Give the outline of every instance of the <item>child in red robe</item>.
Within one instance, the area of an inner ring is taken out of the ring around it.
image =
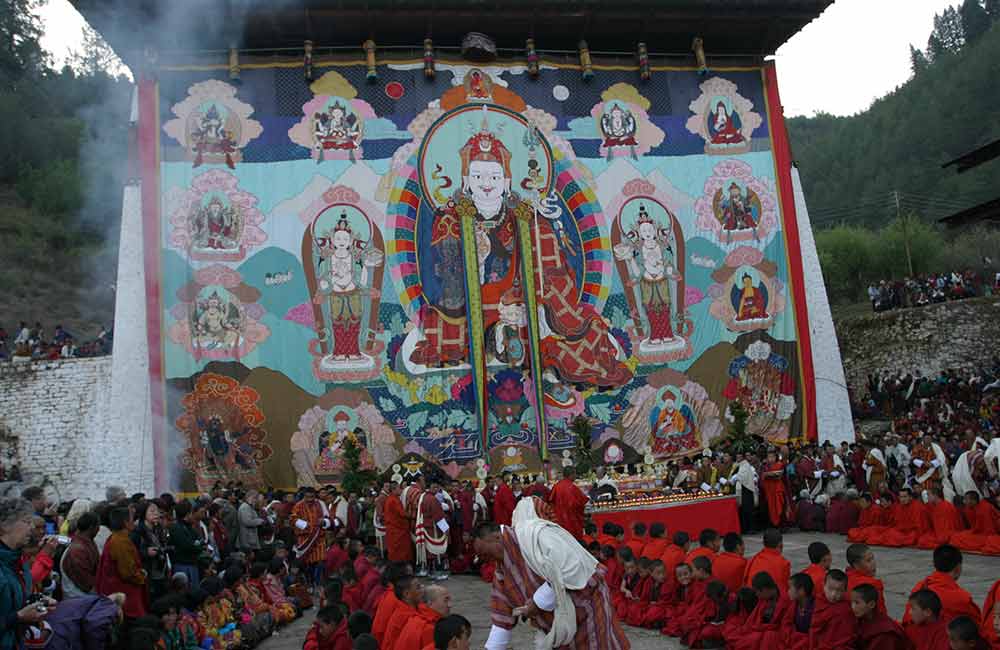
[[[587,522],[584,527],[584,534],[581,540],[581,543],[589,545],[592,542],[597,542],[597,530],[598,532],[597,525]]]
[[[650,559],[657,560],[661,559],[669,544],[665,536],[666,532],[666,528],[663,523],[657,522],[649,526],[649,536],[643,551],[644,555]]]
[[[711,560],[707,557],[702,556],[695,558],[691,565],[691,581],[684,593],[683,599],[668,612],[666,622],[660,633],[668,636],[683,637],[699,629],[708,618],[712,610],[712,605],[707,596],[707,587],[712,579],[712,571]]]
[[[929,589],[937,594],[942,604],[941,620],[947,624],[957,616],[967,616],[973,619],[978,625],[981,620],[981,613],[968,591],[959,586],[957,580],[961,576],[963,560],[960,550],[950,545],[943,545],[934,550],[933,558],[934,572],[916,584],[911,593],[924,589]],[[909,604],[902,620],[904,626],[908,625],[910,619]]]
[[[713,562],[713,577],[725,584],[730,594],[735,594],[742,586],[748,560],[744,556],[744,544],[743,539],[738,533],[728,533],[723,538],[722,545],[723,551],[716,556]]]
[[[1000,579],[991,588],[984,601],[982,612],[982,619],[981,632],[983,637],[990,642],[993,647],[1000,650],[1000,605]]]
[[[652,583],[648,604],[644,611],[640,625],[645,628],[660,628],[665,620],[668,609],[674,602],[675,589],[673,580],[668,579],[662,560],[653,560],[650,566],[650,575]]]
[[[667,575],[674,575],[675,570],[678,565],[684,562],[690,546],[690,539],[688,533],[681,531],[677,531],[673,536],[673,542],[664,552],[660,559],[663,561]]]
[[[722,637],[726,647],[730,647],[744,632],[750,617],[755,610],[758,600],[757,592],[753,589],[748,587],[743,587],[737,591],[733,598],[732,605],[726,620],[722,627]]]
[[[990,644],[980,635],[978,623],[966,616],[959,616],[952,620],[948,625],[948,633],[951,650],[990,650]]]
[[[817,597],[810,629],[809,650],[854,650],[857,644],[858,632],[858,623],[852,611],[850,602],[844,599],[847,586],[847,575],[838,569],[830,569],[825,580],[822,597]]]
[[[721,538],[716,530],[709,528],[702,530],[699,536],[699,547],[689,552],[685,559],[686,563],[691,564],[695,558],[704,556],[714,561],[721,545]]]
[[[826,574],[832,566],[832,554],[828,546],[821,542],[814,542],[809,545],[807,551],[811,564],[802,572],[810,577],[813,583],[812,594],[819,594],[823,590]]]
[[[928,589],[922,589],[910,595],[908,603],[911,618],[909,623],[904,630],[914,650],[950,650],[947,626],[940,618],[942,606],[940,598],[932,591]]]
[[[641,557],[636,561],[638,580],[634,588],[630,588],[631,598],[627,598],[626,614],[623,619],[626,624],[639,627],[642,621],[644,612],[648,605],[653,586],[653,580],[650,574],[651,562],[648,558]]]
[[[637,563],[630,550],[624,548],[619,551],[618,559],[622,566],[622,575],[619,581],[619,586],[612,594],[612,604],[620,619],[625,619],[629,604],[633,597],[633,593],[638,586],[640,578]]]
[[[691,648],[718,647],[724,647],[723,628],[729,615],[730,603],[730,594],[725,584],[718,580],[712,580],[707,584],[705,599],[707,606],[704,612],[704,621],[682,637],[681,643]]]
[[[884,586],[881,580],[875,577],[877,568],[874,552],[866,544],[853,544],[846,549],[846,557],[848,565],[846,572],[848,579],[848,590],[852,591],[859,585],[866,584],[875,588],[878,594],[878,610],[882,615],[887,613],[884,597]]]
[[[786,638],[787,646],[794,650],[808,650],[809,640],[809,634],[813,613],[815,609],[814,584],[812,577],[803,571],[791,577],[789,587],[789,597],[795,605],[795,612],[792,626]]]
[[[618,559],[617,554],[614,548],[610,546],[603,546],[601,549],[601,556],[600,560],[606,569],[606,574],[605,581],[611,594],[615,594],[619,590],[624,571],[622,562]]]
[[[878,610],[882,595],[872,584],[860,584],[851,590],[851,609],[858,622],[858,650],[910,650],[909,641],[901,626],[885,613]]]
[[[727,637],[727,649],[732,650],[771,650],[780,646],[793,624],[795,608],[791,600],[781,594],[778,586],[769,573],[761,571],[751,578],[751,585],[757,596],[756,606],[743,627],[739,630]]]
[[[763,533],[763,544],[764,548],[751,559],[747,566],[744,584],[750,587],[754,576],[761,572],[768,573],[777,586],[781,595],[785,596],[791,573],[789,561],[783,557],[783,538],[781,533],[778,529],[770,528]]]
[[[642,522],[635,522],[632,526],[632,533],[631,537],[626,544],[636,558],[647,557],[651,557],[643,552],[646,544],[646,524]]]

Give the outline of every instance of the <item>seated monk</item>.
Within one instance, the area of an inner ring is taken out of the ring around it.
[[[724,645],[722,634],[722,628],[728,615],[729,605],[729,591],[721,581],[712,580],[707,583],[704,601],[705,606],[699,614],[702,619],[701,624],[696,626],[681,638],[681,644],[690,648],[700,648],[710,646],[714,643],[718,645]]]
[[[963,558],[960,549],[950,545],[943,545],[934,550],[933,563],[935,571],[915,585],[911,593],[927,588],[937,594],[942,604],[941,620],[946,624],[958,616],[968,616],[978,623],[981,619],[981,613],[968,591],[959,586],[957,581],[962,573]],[[910,607],[908,602],[902,622],[905,628],[911,622]]]
[[[757,594],[752,588],[743,587],[736,592],[732,601],[730,611],[722,627],[721,634],[725,647],[730,647],[744,632],[747,627],[749,619],[755,611],[758,600]]]
[[[606,581],[608,588],[612,595],[618,591],[623,577],[623,563],[618,560],[617,554],[614,548],[609,546],[600,547],[600,560],[606,569]]]
[[[675,605],[668,615],[661,633],[668,636],[684,637],[698,629],[707,620],[707,616],[712,608],[707,596],[707,587],[711,579],[711,560],[704,556],[699,556],[691,563],[691,572],[692,578],[681,602]]]
[[[662,626],[666,613],[666,608],[674,602],[674,581],[666,576],[664,565],[661,560],[652,560],[650,567],[650,576],[652,584],[647,605],[644,610],[639,624],[646,628],[657,628]]]
[[[795,604],[789,599],[781,594],[777,585],[771,575],[762,571],[751,577],[751,585],[757,596],[757,603],[743,627],[726,637],[726,646],[728,650],[769,650],[779,647],[794,622]]]
[[[622,567],[622,573],[618,581],[618,585],[611,593],[612,606],[620,618],[624,620],[627,614],[629,605],[634,598],[634,594],[638,588],[641,577],[638,568],[638,562],[626,546],[618,550],[618,559]]]
[[[789,591],[789,597],[795,606],[793,625],[788,631],[785,641],[786,646],[792,650],[808,650],[810,628],[816,600],[814,594],[815,585],[812,578],[804,572],[793,575],[790,580]]]
[[[873,551],[865,544],[853,544],[846,549],[846,556],[848,567],[846,571],[848,578],[848,590],[853,592],[855,588],[861,585],[868,585],[875,589],[878,595],[878,610],[882,615],[887,613],[884,597],[884,586],[882,581],[875,577],[877,570],[876,560]]]
[[[811,563],[803,572],[805,574],[810,577],[813,583],[813,587],[812,594],[820,594],[822,591],[826,575],[832,565],[832,554],[828,546],[821,542],[813,542],[808,546],[807,553]]]
[[[884,612],[878,610],[881,594],[871,584],[861,584],[851,589],[851,608],[858,623],[858,650],[910,650],[909,641],[901,626]]]
[[[939,487],[933,487],[928,490],[928,508],[931,520],[931,530],[918,539],[917,548],[932,550],[943,544],[948,544],[954,534],[962,530],[963,526],[961,516],[957,508],[944,497],[943,490]]]
[[[643,626],[655,629],[663,627],[667,622],[673,618],[677,609],[686,605],[690,591],[690,587],[693,577],[691,566],[681,562],[675,569],[675,573],[672,580],[665,578],[665,583],[669,583],[665,595],[661,589],[658,602],[651,604],[648,614],[645,618]]]
[[[630,549],[636,558],[647,557],[653,558],[653,556],[644,552],[645,546],[647,542],[646,533],[646,524],[642,522],[636,522],[632,524],[632,531],[631,538],[626,542],[626,546]]]
[[[1000,603],[1000,579],[991,588],[984,601],[983,610],[983,619],[981,628],[983,637],[990,642],[993,650],[1000,650]]]
[[[699,536],[699,547],[689,552],[685,558],[685,563],[692,564],[695,558],[703,556],[713,560],[718,552],[721,545],[721,539],[717,531],[711,528],[702,530]]]
[[[826,576],[823,593],[817,598],[810,629],[809,650],[855,650],[858,638],[858,626],[849,601],[844,599],[848,581],[846,573],[836,569],[831,569]]]
[[[878,536],[888,528],[888,510],[881,505],[874,503],[872,497],[866,493],[858,498],[859,507],[861,508],[857,526],[848,530],[847,535],[847,541],[853,543],[867,543],[870,538]]]
[[[980,499],[978,492],[970,491],[964,495],[964,515],[970,530],[957,532],[952,535],[949,543],[964,551],[978,553],[988,552],[987,548],[996,545],[1000,540],[1000,514],[989,501]]]
[[[949,644],[952,650],[984,650],[990,647],[988,643],[981,635],[979,629],[978,624],[968,617],[964,616],[960,616],[951,621],[948,625]]]
[[[626,624],[638,627],[642,621],[644,611],[648,606],[653,586],[653,579],[650,574],[652,561],[642,556],[637,562],[637,568],[638,580],[634,589],[631,589],[631,597],[628,601],[625,615],[623,619]]]
[[[666,534],[666,526],[662,523],[658,522],[650,525],[649,530],[649,537],[643,550],[643,554],[651,559],[656,560],[660,559],[668,547],[669,543],[665,536]]]
[[[723,552],[717,555],[713,562],[713,577],[725,585],[730,594],[735,594],[743,584],[747,563],[744,553],[744,540],[738,533],[727,533],[723,539]]]
[[[752,578],[760,572],[768,573],[778,587],[779,592],[782,596],[786,595],[788,585],[791,573],[789,561],[782,556],[783,540],[781,532],[774,528],[768,528],[763,534],[763,549],[750,560],[747,566],[744,585],[751,586]]]
[[[935,592],[927,589],[922,589],[911,594],[908,600],[908,605],[911,617],[910,624],[904,630],[914,650],[950,650],[950,646],[947,631],[947,625],[940,619],[942,607],[941,601]]]
[[[690,546],[690,538],[687,532],[679,531],[673,535],[673,542],[664,552],[660,558],[663,562],[667,575],[673,575],[676,568],[679,564],[684,562]]]
[[[869,543],[885,546],[896,547],[914,547],[920,537],[930,531],[931,527],[927,509],[920,499],[914,497],[912,490],[908,488],[902,488],[899,493],[899,502],[892,507],[892,525],[875,540],[869,539]]]

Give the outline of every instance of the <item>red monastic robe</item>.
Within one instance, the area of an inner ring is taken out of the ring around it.
[[[982,616],[981,635],[996,648],[1000,643],[1000,637],[995,628],[994,619],[1000,598],[1000,579],[991,586],[991,588],[984,601],[982,612]]]
[[[863,584],[868,584],[875,588],[878,593],[877,613],[885,615],[887,613],[884,596],[884,585],[881,580],[873,576],[868,575],[857,570],[852,567],[848,567],[846,573],[848,578],[847,595],[856,587]]]
[[[928,589],[935,592],[941,601],[942,605],[940,620],[947,625],[957,616],[968,616],[978,625],[981,621],[981,613],[968,591],[959,586],[953,577],[949,574],[935,571],[915,585],[910,594],[922,589]],[[910,621],[910,605],[907,601],[902,624],[908,625]]]
[[[913,499],[908,504],[896,503],[892,509],[892,526],[876,539],[869,539],[869,543],[879,545],[893,547],[911,547],[916,546],[918,539],[932,528],[926,506],[918,499]]]
[[[713,578],[720,581],[725,584],[730,594],[735,594],[743,584],[744,579],[748,562],[743,556],[730,552],[721,552],[714,559],[712,567]]]
[[[661,627],[666,619],[670,608],[677,602],[678,594],[676,582],[669,578],[658,584],[654,583],[650,596],[650,600],[641,620],[641,627],[655,629]]]
[[[684,601],[674,606],[673,611],[669,613],[665,624],[661,631],[665,636],[684,637],[698,630],[714,612],[715,605],[707,596],[707,587],[709,580],[692,580],[686,591]]]
[[[634,598],[628,602],[625,614],[622,618],[625,623],[632,626],[640,626],[642,622],[644,613],[648,607],[654,586],[654,582],[651,576],[648,575],[641,578],[636,587],[632,592]]]
[[[583,535],[584,523],[584,507],[589,499],[571,479],[563,478],[554,485],[549,495],[549,501],[552,505],[556,522],[579,540]]]
[[[704,556],[710,560],[714,561],[716,553],[712,548],[700,546],[699,547],[689,552],[685,558],[685,562],[690,566],[695,558]]]
[[[727,650],[772,650],[779,647],[782,641],[794,625],[795,603],[786,597],[779,596],[776,600],[760,600],[743,627],[726,634]]]
[[[385,541],[389,561],[414,562],[414,555],[411,533],[411,525],[410,520],[407,516],[400,498],[391,494],[386,500],[384,511],[386,534]]]
[[[802,572],[810,577],[813,583],[813,597],[817,597],[818,595],[823,593],[823,589],[827,570],[822,565],[812,563]]]
[[[860,511],[857,527],[850,529],[847,534],[847,541],[853,543],[868,543],[869,539],[876,538],[888,528],[887,509],[874,504]]]
[[[372,633],[381,645],[383,641],[387,627],[393,612],[400,603],[399,599],[395,595],[394,591],[391,584],[378,604],[373,620],[372,627]]]
[[[669,544],[668,540],[662,538],[649,538],[646,543],[643,549],[645,556],[651,559],[660,559],[666,550]]]
[[[744,585],[750,587],[754,576],[760,572],[768,573],[776,584],[782,597],[786,597],[790,576],[790,562],[776,549],[764,548],[759,552],[748,563],[744,580]]]
[[[965,551],[977,553],[988,552],[986,548],[995,545],[1000,546],[1000,513],[988,501],[982,500],[973,508],[966,508],[964,513],[969,525],[969,530],[953,533],[949,543]]]
[[[860,619],[858,627],[858,650],[910,650],[910,643],[901,626],[897,622],[881,612],[876,612],[871,619]]]
[[[913,650],[951,650],[946,624],[942,621],[938,620],[919,625],[911,624],[903,629],[911,644]]]
[[[858,637],[858,623],[851,609],[850,602],[845,599],[832,604],[822,596],[818,596],[815,601],[815,608],[812,619],[809,636],[809,650],[855,650]]]
[[[941,500],[931,505],[927,506],[930,513],[931,525],[932,530],[920,537],[917,542],[918,548],[932,550],[943,544],[947,544],[953,535],[962,529],[961,517],[956,507],[951,503],[945,500]]]
[[[646,557],[652,557],[645,554],[645,537],[633,537],[626,542],[626,546],[631,550],[635,558]]]
[[[779,527],[783,519],[786,502],[786,495],[784,471],[786,465],[780,461],[770,464],[765,464],[761,469],[761,486],[766,498],[768,518],[773,527]]]
[[[505,483],[500,482],[497,488],[493,505],[493,521],[498,525],[511,526],[512,514],[516,504],[512,490]]]
[[[687,552],[681,547],[675,544],[671,544],[660,558],[664,565],[665,571],[667,576],[674,576],[676,567],[684,561]]]

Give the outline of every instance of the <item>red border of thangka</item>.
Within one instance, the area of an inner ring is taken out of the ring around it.
[[[811,347],[811,335],[800,240],[791,174],[792,156],[780,98],[774,61],[765,63],[762,70],[772,147],[789,270],[788,275],[792,293],[800,367],[800,378],[803,397],[803,420],[805,439],[816,441],[818,437],[815,378],[815,372]]]
[[[157,494],[166,491],[164,464],[164,453],[165,393],[161,330],[162,320],[160,222],[160,172],[159,168],[160,148],[159,89],[155,79],[143,78],[138,85],[138,132],[137,136],[141,178],[141,197],[144,271],[146,300],[146,329],[149,359],[151,426],[154,466],[154,486]]]

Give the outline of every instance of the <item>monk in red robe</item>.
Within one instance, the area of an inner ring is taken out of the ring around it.
[[[911,618],[909,623],[904,630],[914,650],[951,650],[947,630],[947,624],[941,620],[942,603],[936,593],[927,589],[922,589],[911,594],[908,600],[908,606]]]
[[[765,495],[769,521],[773,527],[779,528],[783,520],[787,498],[785,482],[785,464],[779,460],[776,453],[772,450],[767,453],[766,460],[760,471],[762,489]]]
[[[880,579],[876,578],[877,566],[874,553],[866,544],[852,544],[846,550],[848,584],[847,588],[851,592],[860,585],[868,585],[875,589],[878,595],[877,605],[879,613],[883,614],[887,613],[884,597],[884,584]]]
[[[897,547],[916,546],[918,539],[931,530],[930,518],[926,507],[920,499],[914,497],[913,492],[908,488],[902,488],[899,492],[899,501],[892,509],[892,526],[882,533],[877,540],[869,538],[869,542],[884,546]]]
[[[646,535],[646,524],[642,522],[634,522],[632,525],[631,536],[626,542],[626,546],[630,549],[636,558],[647,557],[651,559],[655,559],[655,557],[645,553],[645,548],[647,540]]]
[[[858,625],[851,608],[851,603],[844,598],[847,587],[847,575],[838,569],[830,569],[824,583],[824,591],[817,597],[811,624],[809,646],[810,650],[855,650],[858,637]]]
[[[861,584],[851,589],[851,609],[858,622],[858,650],[910,650],[909,641],[901,626],[884,612],[878,610],[882,595],[871,584]]]
[[[630,588],[631,597],[626,597],[627,603],[624,614],[622,618],[625,623],[632,626],[640,626],[643,619],[643,615],[649,604],[654,585],[654,581],[651,575],[652,562],[646,558],[638,558],[636,562],[638,579],[635,583],[635,586]]]
[[[958,510],[952,503],[945,499],[943,491],[940,487],[933,487],[928,490],[928,503],[927,507],[930,513],[931,530],[919,538],[917,542],[917,548],[931,550],[943,544],[948,544],[954,534],[962,530],[961,516]]]
[[[811,563],[803,572],[813,581],[813,589],[812,594],[818,595],[822,593],[826,575],[832,565],[832,554],[828,546],[821,542],[814,542],[809,545],[807,552]]]
[[[857,526],[847,531],[847,541],[854,543],[867,543],[869,539],[884,532],[888,527],[887,511],[879,504],[875,504],[869,495],[865,494],[859,497],[858,502],[860,509],[860,513]]]
[[[961,576],[963,559],[960,550],[950,545],[943,545],[934,550],[933,563],[935,571],[915,585],[911,594],[923,589],[928,589],[937,594],[942,604],[941,620],[947,625],[957,616],[967,616],[979,625],[981,621],[981,613],[968,591],[959,586],[957,580]],[[903,617],[904,626],[908,625],[911,619],[909,602]]]
[[[508,474],[504,474],[497,486],[493,501],[493,521],[498,525],[510,526],[514,508],[516,504],[514,494],[508,484]]]
[[[728,650],[769,650],[779,647],[793,625],[795,614],[795,603],[779,593],[779,587],[771,576],[763,571],[752,576],[750,585],[757,594],[757,603],[743,627],[726,635],[727,646]]]
[[[954,533],[951,537],[950,543],[964,551],[980,553],[985,552],[987,546],[995,539],[1000,540],[1000,513],[989,501],[980,499],[979,493],[971,491],[964,494],[964,516],[969,526],[969,530]]]
[[[402,491],[400,483],[395,483],[390,494],[385,501],[384,511],[386,534],[385,539],[389,560],[395,562],[413,562],[414,556],[411,533],[411,521],[407,516],[401,498]]]
[[[684,601],[673,608],[672,614],[668,614],[665,626],[660,630],[663,635],[679,637],[683,640],[697,634],[705,623],[718,614],[716,603],[708,596],[708,588],[712,580],[712,562],[707,556],[700,556],[694,560],[691,566],[692,579],[685,595]]]
[[[394,585],[394,592],[398,602],[391,614],[383,637],[379,642],[380,647],[389,650],[396,648],[396,642],[409,620],[418,615],[418,607],[423,597],[423,587],[418,578],[408,575],[399,577]]]
[[[645,628],[660,628],[666,619],[668,609],[674,602],[678,583],[666,574],[662,560],[654,560],[650,566],[650,574],[652,581],[648,604],[643,613],[640,625]],[[690,582],[690,572],[686,572],[688,582]]]
[[[684,562],[690,546],[690,539],[688,533],[681,531],[677,531],[673,536],[673,542],[666,550],[660,558],[663,562],[667,575],[674,575],[674,571],[678,565]]]
[[[984,601],[982,612],[983,616],[981,628],[981,633],[984,638],[991,643],[993,648],[1000,646],[1000,604],[1000,579],[991,588]]]
[[[575,484],[575,470],[571,467],[566,467],[563,471],[563,478],[554,485],[549,495],[548,500],[554,511],[556,522],[565,529],[578,540],[583,537],[584,517],[585,519],[584,509],[589,499]]]
[[[717,531],[711,528],[702,530],[699,536],[699,547],[690,551],[685,558],[685,563],[692,564],[695,558],[700,557],[706,557],[710,560],[714,560],[721,546],[721,539]]]
[[[723,539],[722,545],[723,551],[716,556],[713,563],[713,578],[723,583],[730,594],[734,594],[742,587],[746,571],[747,561],[744,555],[744,543],[742,537],[736,533],[727,533]]]
[[[651,559],[657,560],[661,558],[669,545],[669,540],[665,537],[666,533],[666,528],[663,523],[657,522],[649,525],[649,536],[643,550],[644,554]]]
[[[626,617],[629,605],[638,590],[640,581],[642,577],[639,572],[637,560],[628,549],[624,547],[618,551],[619,555],[618,559],[623,571],[612,589],[612,583],[608,581],[613,607],[622,620]]]
[[[410,565],[398,564],[392,564],[387,569],[386,575],[388,588],[376,606],[372,624],[372,633],[381,644],[385,635],[386,629],[394,611],[399,606],[399,600],[394,593],[394,585],[405,575],[410,575],[412,571]]]
[[[763,535],[763,542],[764,548],[751,559],[747,566],[744,582],[745,586],[752,586],[752,578],[761,572],[769,574],[777,586],[782,597],[786,596],[791,572],[790,562],[782,556],[783,544],[783,539],[780,531],[772,528],[765,531]]]

